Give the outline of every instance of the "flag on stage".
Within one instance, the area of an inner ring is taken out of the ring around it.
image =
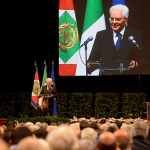
[[[54,69],[54,62],[53,60],[52,64],[51,77],[54,84],[55,84],[55,80]]]
[[[46,84],[47,74],[47,70],[46,61],[44,64],[44,71],[42,81],[42,85],[41,86],[45,85]]]
[[[105,19],[104,15],[103,10],[102,0],[88,0],[86,6],[86,10],[84,20],[83,30],[82,32],[81,43],[80,45],[86,41],[90,35],[91,36],[93,37],[93,40],[88,43],[87,49],[85,52],[85,48],[84,46],[80,48],[80,56],[78,52],[78,61],[76,71],[76,76],[85,76],[86,74],[86,59],[85,55],[87,52],[87,60],[91,52],[95,38],[97,32],[102,30],[106,29]]]
[[[53,111],[53,116],[56,116],[57,114],[57,102],[56,98],[54,98],[54,102]],[[55,84],[55,80],[54,69],[54,62],[53,60],[52,65],[51,76],[53,83],[54,84]]]
[[[112,2],[112,6],[117,4],[121,4],[125,5],[125,0],[113,0]]]
[[[31,99],[31,103],[34,108],[38,108],[38,104],[40,89],[40,83],[39,78],[38,69],[39,68],[35,67],[36,69],[34,79],[32,92]]]
[[[77,62],[78,53],[77,52],[79,49],[80,43],[76,18],[74,8],[73,0],[59,0],[59,76],[75,76],[75,74]]]
[[[47,70],[46,61],[44,61],[44,70],[43,75],[41,89],[42,87],[42,86],[46,84],[47,72]],[[43,102],[43,97],[40,97],[39,100],[38,104],[40,108],[43,108],[42,104]]]

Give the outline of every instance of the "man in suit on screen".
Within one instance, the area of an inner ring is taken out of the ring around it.
[[[88,74],[90,74],[95,70],[99,68],[100,70],[100,75],[110,75],[131,74],[144,74],[146,61],[144,55],[144,47],[143,40],[141,32],[134,30],[128,28],[128,24],[129,10],[127,6],[121,4],[117,4],[117,5],[112,6],[109,11],[110,16],[109,19],[111,28],[110,29],[97,32],[97,33],[93,46],[91,53],[87,62],[87,70]],[[100,62],[97,64],[92,62]]]

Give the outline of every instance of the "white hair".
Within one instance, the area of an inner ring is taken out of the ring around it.
[[[109,10],[109,14],[110,13],[114,10],[121,10],[122,12],[122,14],[124,18],[128,18],[129,16],[129,9],[126,5],[118,4],[117,5],[111,6]]]

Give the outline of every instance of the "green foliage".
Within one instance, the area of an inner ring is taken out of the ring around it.
[[[104,118],[117,117],[118,113],[118,101],[119,97],[117,93],[97,93],[96,96],[95,105],[96,113],[96,117],[99,118]]]
[[[56,122],[56,123],[60,121],[64,122],[65,123],[69,122],[68,123],[71,121],[67,118],[61,117],[55,116],[57,117],[53,116],[37,116],[35,117],[25,116],[17,119],[19,123],[33,122],[35,124],[37,122],[45,122],[49,124],[52,122]],[[12,120],[13,122],[13,118],[9,118],[8,121]]]
[[[146,106],[145,104],[146,94],[144,93],[123,93],[122,97],[123,103],[122,111],[123,113],[123,117],[126,118],[133,118],[142,117],[143,115],[143,110],[144,110]]]
[[[39,108],[35,109],[31,104],[31,93],[18,93],[17,100],[15,104],[16,110],[16,116],[19,117],[29,116],[33,117],[41,115],[41,109]]]
[[[57,115],[60,116],[68,116],[68,100],[69,94],[67,93],[60,92],[59,94],[58,92],[57,99]]]
[[[15,96],[17,96],[13,93],[5,94],[7,93],[1,93],[0,96],[0,118],[7,118],[13,115],[15,115],[15,107],[14,109],[15,101]]]
[[[71,96],[69,102],[69,113],[71,117],[75,116],[80,117],[92,117],[93,113],[92,115],[92,104],[93,106],[92,95],[94,94],[90,93],[71,93]]]
[[[80,117],[84,117],[88,118],[90,117],[103,118],[118,117],[118,112],[119,110],[122,114],[124,118],[131,118],[143,117],[143,112],[146,112],[146,94],[144,93],[122,93],[122,95],[117,93],[108,92],[102,93],[64,93],[62,92],[58,93],[57,100],[57,117],[49,116],[42,117],[41,114],[42,113],[40,108],[35,109],[31,104],[31,93],[23,93],[19,92],[21,93],[0,93],[0,105],[1,103],[0,110],[0,118],[21,118],[26,121],[26,122],[30,120],[33,122],[41,121],[41,122],[45,121],[48,122],[57,121],[62,119],[62,121],[64,116],[68,118],[75,116],[79,118]],[[67,119],[65,118],[64,118],[65,121]]]

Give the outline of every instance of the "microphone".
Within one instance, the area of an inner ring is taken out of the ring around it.
[[[139,46],[134,39],[134,37],[133,36],[129,36],[128,38],[131,42],[132,40],[132,44],[133,42],[140,51],[140,47]]]
[[[53,88],[54,84],[51,84],[50,88],[53,90]]]
[[[80,48],[88,43],[88,42],[93,40],[93,37],[91,36],[89,36],[87,40],[80,46]]]

